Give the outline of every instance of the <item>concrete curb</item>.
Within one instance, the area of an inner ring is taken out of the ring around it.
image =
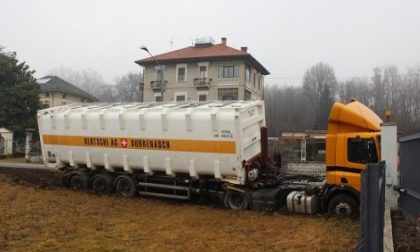
[[[383,238],[384,246],[384,251],[393,252],[394,252],[394,248],[392,230],[391,211],[390,207],[389,205],[385,205],[384,222],[384,240]]]
[[[30,169],[34,169],[56,171],[57,169],[47,167],[43,164],[24,163],[14,163],[0,162],[0,167],[5,168],[15,168]]]

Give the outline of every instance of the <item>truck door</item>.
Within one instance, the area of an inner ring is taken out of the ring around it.
[[[374,163],[378,162],[378,158],[375,140],[376,138],[371,137],[365,138],[357,135],[355,136],[348,136],[346,146],[346,161],[345,170],[342,175],[342,180],[346,181],[349,185],[358,191],[360,191],[360,173],[365,167],[367,163]]]

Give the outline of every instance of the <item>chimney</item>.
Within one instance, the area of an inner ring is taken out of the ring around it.
[[[245,52],[246,53],[247,53],[247,49],[249,48],[245,47],[241,47],[241,51]]]
[[[226,37],[222,37],[221,40],[221,44],[222,44],[226,45],[227,43],[227,38]]]

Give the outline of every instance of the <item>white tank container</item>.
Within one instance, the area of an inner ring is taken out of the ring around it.
[[[260,127],[265,126],[265,116],[264,103],[260,101],[241,101],[228,103],[219,102],[205,103],[160,104],[152,103],[71,105],[45,109],[38,112],[38,123],[44,162],[53,163],[59,167],[67,166],[76,168],[82,166],[91,169],[103,168],[109,171],[124,171],[130,173],[141,171],[151,175],[156,172],[163,172],[170,176],[178,174],[189,174],[193,179],[202,176],[211,176],[217,179],[237,184],[245,184],[245,171],[242,166],[242,160],[246,161],[260,153]]]

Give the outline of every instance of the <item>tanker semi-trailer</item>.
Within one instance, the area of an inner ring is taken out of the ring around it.
[[[279,181],[275,168],[267,164],[267,134],[265,126],[265,111],[263,101],[240,101],[236,102],[211,102],[205,103],[193,102],[164,104],[158,103],[70,105],[45,109],[38,112],[38,123],[44,163],[63,170],[65,184],[74,189],[92,188],[95,192],[106,193],[115,192],[123,196],[132,197],[138,194],[181,199],[189,199],[195,194],[207,194],[220,197],[228,208],[243,209],[249,207],[251,198],[249,192],[258,188],[269,188],[278,185]]]
[[[358,215],[359,209],[360,175],[367,163],[374,163],[380,160],[393,160],[398,158],[381,156],[381,142],[385,140],[396,149],[396,136],[386,135],[381,130],[381,119],[371,110],[356,100],[347,104],[335,103],[330,111],[326,144],[326,180],[313,180],[282,177],[278,165],[267,157],[267,130],[265,126],[265,113],[263,101],[237,101],[233,102],[213,102],[203,103],[195,102],[163,104],[158,103],[72,105],[45,109],[38,112],[38,122],[43,158],[47,166],[54,166],[64,171],[64,183],[73,189],[91,188],[99,193],[116,193],[126,197],[132,197],[138,194],[179,199],[189,199],[194,195],[205,194],[223,199],[225,206],[234,209],[251,208],[270,211],[283,204],[287,204],[289,210],[302,213],[327,212],[340,215]],[[385,149],[392,148],[388,143]]]

